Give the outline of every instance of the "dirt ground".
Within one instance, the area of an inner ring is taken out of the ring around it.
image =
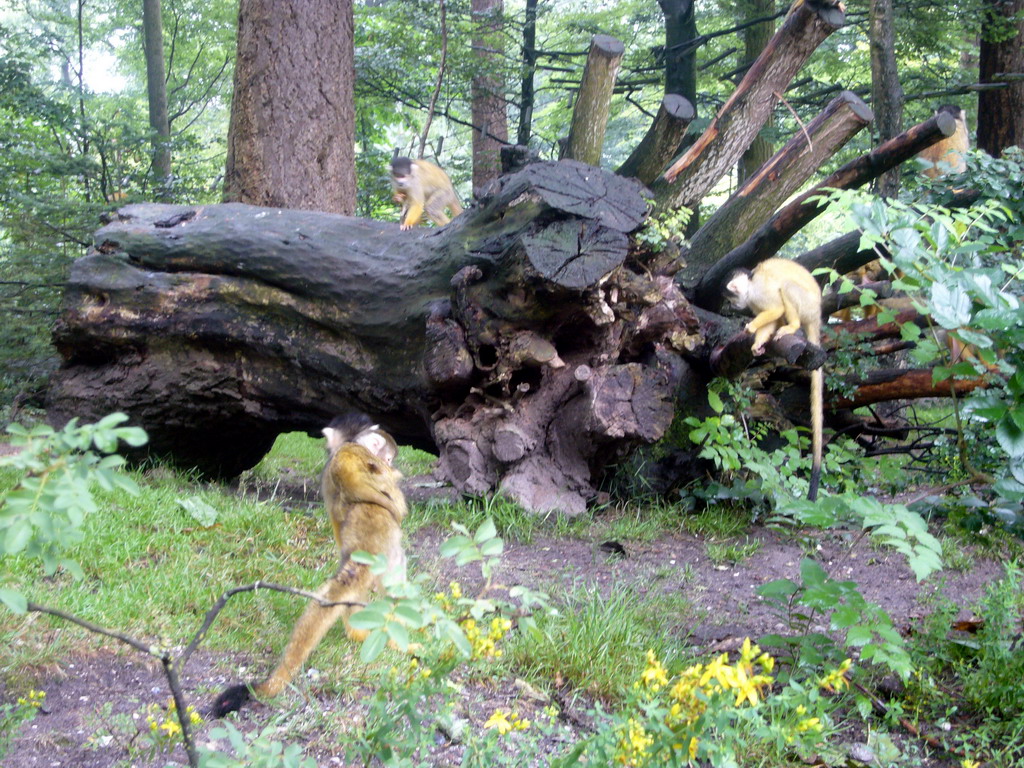
[[[899,555],[861,541],[849,552],[855,534],[819,534],[810,542],[761,528],[749,535],[763,544],[756,553],[736,566],[715,565],[708,557],[703,539],[679,533],[653,542],[622,542],[626,554],[610,554],[600,541],[536,537],[529,545],[508,541],[497,581],[506,585],[542,585],[557,595],[559,585],[589,585],[605,594],[616,585],[634,589],[639,597],[654,589],[686,598],[701,618],[694,626],[672,626],[670,630],[697,652],[735,649],[742,639],[785,628],[756,594],[757,587],[776,578],[798,578],[799,563],[809,545],[833,576],[855,580],[866,598],[884,606],[902,631],[911,631],[927,611],[928,600],[939,591],[963,607],[965,615],[983,592],[986,584],[1002,575],[1001,563],[976,557],[970,572],[948,572],[919,585]],[[159,666],[132,652],[111,647],[86,657],[65,659],[57,668],[46,670],[39,686],[46,691],[45,710],[18,732],[0,768],[112,768],[116,766],[164,766],[168,758],[148,762],[129,759],[125,744],[115,740],[86,745],[104,719],[96,714],[109,702],[112,713],[138,713],[151,702],[167,700],[166,684]],[[192,658],[182,677],[188,698],[204,707],[242,661],[251,661],[255,669],[264,669],[273,659],[256,655],[242,659],[201,652]],[[489,712],[499,705],[539,709],[543,703],[522,701],[522,690],[510,682],[496,688],[466,687],[469,711]],[[443,585],[453,575],[435,553],[447,533],[426,529],[412,536],[411,549],[418,554],[414,567],[431,569]],[[272,705],[257,705],[244,710],[243,729],[263,726],[275,715]],[[438,734],[437,765],[459,765],[462,750]],[[563,707],[567,731],[583,726],[585,703]],[[343,758],[318,744],[314,752],[320,766],[344,766]],[[348,697],[323,700],[322,707],[358,707],[359,691]],[[930,760],[917,765],[944,766],[942,761]],[[172,757],[172,763],[185,764],[183,754]],[[0,702],[10,701],[0,684]],[[552,744],[553,754],[565,746]]]

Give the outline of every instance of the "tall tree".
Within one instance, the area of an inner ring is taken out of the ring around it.
[[[153,151],[152,170],[157,180],[158,198],[165,201],[169,200],[171,169],[170,129],[165,73],[161,0],[143,0],[144,53],[145,52],[150,129],[153,133]]]
[[[977,146],[994,156],[999,156],[1006,147],[1013,146],[1024,147],[1024,80],[1016,79],[1001,80],[1004,74],[1020,76],[1024,69],[1024,0],[985,0],[979,63],[979,78],[982,83],[1007,82],[1007,87],[979,92]]]
[[[749,67],[758,57],[773,35],[775,30],[774,18],[775,0],[748,0],[740,5],[744,16],[743,21],[748,24],[743,31],[744,50],[743,59],[744,65]],[[738,167],[740,183],[751,175],[773,155],[773,147],[770,136],[774,126],[774,118],[769,118],[765,125],[742,156]],[[752,23],[760,19],[766,19],[757,23]]]
[[[501,79],[495,75],[495,68],[502,55],[502,44],[501,39],[503,4],[502,0],[471,0],[471,12],[474,30],[472,43],[474,56],[479,64],[471,83],[472,106],[472,144],[473,162],[472,181],[474,193],[478,192],[489,182],[499,176],[501,168],[499,152],[501,147],[508,143],[508,129],[505,99]]]
[[[869,12],[870,30],[870,54],[872,81],[872,105],[880,141],[887,141],[902,132],[902,114],[904,102],[904,94],[899,78],[895,49],[894,18],[893,0],[871,0]],[[894,169],[880,176],[877,182],[878,192],[886,197],[895,197],[899,188],[899,169]]]
[[[522,50],[522,78],[520,96],[520,105],[519,122],[517,136],[517,145],[528,146],[531,134],[535,92],[534,87],[534,78],[537,60],[536,39],[537,6],[538,0],[526,0]]]
[[[356,196],[353,87],[354,68],[352,0],[315,4],[304,0],[241,0],[239,8],[238,48],[229,131],[224,199],[265,206],[308,209],[348,214],[354,212]]]

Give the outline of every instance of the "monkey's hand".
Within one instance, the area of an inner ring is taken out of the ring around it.
[[[249,686],[245,684],[237,684],[226,689],[216,698],[211,707],[211,712],[214,718],[221,718],[233,712],[240,710],[242,706],[248,702],[252,696]]]
[[[756,344],[751,347],[751,350],[754,356],[760,356],[764,354],[766,346],[767,344],[763,343],[759,345]]]
[[[413,225],[411,224],[401,223],[400,226],[400,231],[404,231],[412,229]]]

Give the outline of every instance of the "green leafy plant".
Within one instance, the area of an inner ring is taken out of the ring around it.
[[[226,739],[230,744],[233,754],[228,754],[218,751],[202,751],[198,765],[202,768],[316,768],[316,761],[311,757],[304,756],[301,746],[294,744],[286,745],[276,739],[277,729],[272,723],[260,731],[248,736],[241,732],[229,722],[223,722],[221,726],[210,730],[209,737],[216,740]]]
[[[772,604],[793,631],[789,636],[774,634],[761,638],[769,646],[786,648],[793,670],[805,665],[817,666],[846,656],[846,648],[858,648],[861,661],[882,665],[904,678],[910,675],[913,668],[903,640],[888,615],[880,606],[865,599],[855,582],[835,580],[815,559],[803,558],[800,569],[800,580],[778,579],[760,587],[759,594]],[[798,499],[789,500],[779,506],[775,521],[825,528],[859,522],[864,533],[881,545],[890,547],[902,553],[919,582],[941,568],[941,543],[928,532],[926,523],[919,515],[898,504],[884,504],[874,499],[845,494],[826,497],[815,502]],[[812,629],[826,620],[831,631],[841,636],[841,646],[829,635]]]
[[[33,720],[45,702],[45,691],[32,689],[12,703],[0,705],[0,758],[3,758],[9,749],[11,741],[22,726]]]
[[[83,574],[78,563],[62,555],[65,549],[83,540],[82,526],[86,516],[98,508],[92,491],[96,485],[105,490],[120,489],[133,494],[139,491],[131,478],[120,472],[125,460],[115,453],[120,440],[135,448],[146,443],[148,437],[141,428],[119,426],[129,419],[125,414],[114,413],[93,424],[80,425],[74,418],[60,431],[45,425],[38,425],[28,429],[15,423],[7,427],[12,445],[19,449],[16,453],[0,458],[0,466],[11,467],[23,474],[19,483],[5,494],[0,508],[0,554],[9,555],[23,554],[41,560],[46,574],[51,575],[62,567],[79,578]],[[27,602],[21,594],[8,589],[0,589],[0,598],[12,611],[25,612]]]

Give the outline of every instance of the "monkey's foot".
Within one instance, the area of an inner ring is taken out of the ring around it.
[[[221,718],[232,712],[237,711],[252,698],[252,693],[248,685],[244,684],[237,684],[226,689],[216,698],[211,707],[211,712],[214,718]]]
[[[754,356],[760,356],[764,354],[766,348],[766,344],[759,345],[755,345],[750,348]]]

